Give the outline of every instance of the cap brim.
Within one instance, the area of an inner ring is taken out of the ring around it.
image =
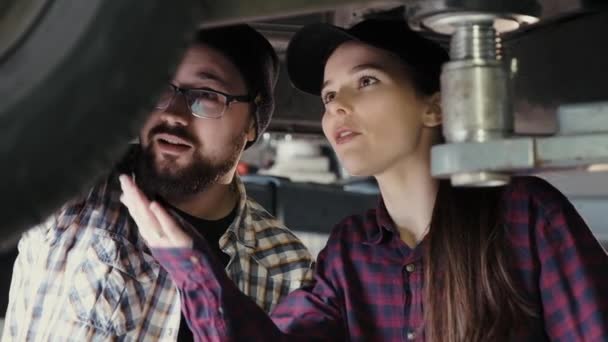
[[[336,48],[343,43],[352,40],[357,40],[357,38],[351,35],[344,30],[335,26],[327,24],[313,24],[304,27],[294,35],[289,44],[286,54],[286,60],[287,70],[291,81],[296,88],[307,93],[315,95],[320,95],[321,87],[323,80],[324,67],[327,60]]]

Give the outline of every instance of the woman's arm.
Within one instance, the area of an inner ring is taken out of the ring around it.
[[[128,177],[120,176],[123,193],[121,200],[128,208],[140,231],[156,258],[168,272],[180,290],[182,301],[182,310],[194,335],[200,340],[211,341],[288,341],[343,340],[344,327],[341,321],[336,292],[326,274],[326,255],[331,252],[327,247],[319,256],[313,285],[291,292],[275,309],[271,318],[250,298],[241,292],[226,274],[222,265],[215,258],[206,241],[202,240],[193,241],[162,206],[155,202],[150,202]]]
[[[170,249],[164,248],[152,250],[157,260],[166,268],[180,290],[182,301],[182,310],[194,335],[200,340],[243,341],[294,341],[339,340],[343,339],[343,327],[335,298],[335,294],[330,284],[318,270],[316,272],[314,285],[296,290],[285,297],[277,306],[270,317],[250,298],[241,292],[227,276],[221,264],[214,259],[205,242],[201,241],[194,249]],[[321,254],[319,260],[321,269],[325,259]]]

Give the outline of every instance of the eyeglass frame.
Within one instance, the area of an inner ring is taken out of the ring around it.
[[[250,94],[244,95],[233,95],[209,88],[185,88],[179,87],[171,83],[167,83],[171,87],[173,91],[171,99],[167,102],[166,106],[160,107],[156,104],[155,108],[163,111],[169,108],[175,99],[176,94],[180,94],[184,99],[191,114],[192,115],[198,118],[205,119],[218,119],[222,117],[231,104],[236,102],[247,103],[254,102],[255,100]],[[188,103],[188,94],[192,91],[203,91],[207,92],[221,95],[225,97],[224,109],[222,111],[217,117],[213,117],[201,116],[200,114],[196,114]]]

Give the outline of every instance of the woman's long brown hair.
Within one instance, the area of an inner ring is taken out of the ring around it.
[[[509,252],[502,221],[501,198],[504,188],[454,188],[447,180],[440,183],[425,250],[425,333],[427,341],[440,341],[451,342],[502,341],[507,340],[510,332],[535,314],[517,288],[509,272]]]
[[[504,188],[453,188],[448,181],[441,181],[439,187],[429,231],[425,243],[425,269],[424,330],[427,342],[458,342],[503,341],[508,340],[512,331],[525,325],[532,318],[538,316],[526,299],[510,274],[509,250],[503,219],[502,197]],[[429,56],[424,72],[403,62],[406,73],[418,94],[427,97],[440,91],[441,65],[449,59],[447,54],[440,49]],[[435,142],[444,142],[438,126]]]

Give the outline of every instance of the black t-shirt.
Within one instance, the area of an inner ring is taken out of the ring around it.
[[[180,216],[194,227],[206,240],[218,259],[223,263],[224,267],[229,263],[229,256],[222,251],[219,246],[219,240],[236,217],[237,210],[236,206],[229,215],[219,220],[207,220],[195,217],[184,212],[176,208],[173,208]],[[187,324],[182,312],[182,318],[180,324],[178,335],[178,342],[185,342],[194,341],[193,335]]]

